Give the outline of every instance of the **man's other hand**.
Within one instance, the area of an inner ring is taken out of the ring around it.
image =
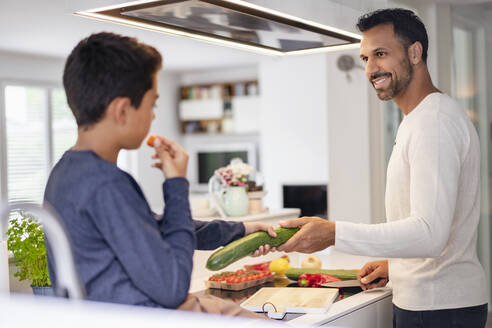
[[[388,260],[382,261],[375,261],[366,263],[363,268],[359,272],[357,278],[360,282],[360,285],[363,290],[372,289],[378,287],[383,287],[387,284],[389,279],[388,266]]]

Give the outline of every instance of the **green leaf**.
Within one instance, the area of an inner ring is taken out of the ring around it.
[[[13,275],[21,280],[30,280],[33,286],[50,286],[51,284],[48,271],[44,235],[42,228],[36,219],[30,215],[22,212],[11,213],[10,227],[7,231],[8,238],[7,243],[9,250],[13,253],[18,271]]]

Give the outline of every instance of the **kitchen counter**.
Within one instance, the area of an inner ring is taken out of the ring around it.
[[[298,218],[300,214],[300,209],[296,208],[284,208],[282,209],[269,211],[269,210],[256,214],[250,214],[245,216],[237,217],[232,217],[222,218],[218,216],[208,217],[194,217],[194,219],[205,221],[210,221],[219,219],[238,222],[259,221],[269,223],[277,226],[278,221],[291,219]]]
[[[17,294],[10,297],[0,294],[0,308],[9,315],[0,317],[0,326],[30,327],[34,325],[45,328],[56,326],[61,322],[72,327],[98,327],[117,326],[122,328],[133,327],[145,322],[146,327],[161,327],[164,322],[169,326],[195,327],[199,324],[201,328],[223,326],[250,327],[256,324],[252,321],[235,318],[207,315],[177,311],[93,302],[75,302],[59,298],[30,297]],[[371,327],[384,328],[392,326],[391,288],[361,292],[336,302],[323,314],[287,315],[284,321],[265,321],[261,327],[280,327],[274,323],[284,323],[290,326],[299,327],[303,326],[362,327],[367,328]],[[343,268],[348,269],[358,268],[368,260],[374,259],[344,254],[330,249],[316,254],[323,260],[323,267],[329,269]],[[261,258],[245,258],[228,267],[227,270],[235,270],[247,263],[255,263],[280,257],[283,253],[271,253]],[[190,292],[206,293],[204,282],[210,274],[193,278]],[[298,268],[305,255],[297,253],[289,253],[289,257],[293,266]],[[24,315],[30,313],[29,317]]]
[[[359,292],[349,297],[344,298],[335,302],[325,314],[289,314],[282,320],[292,326],[332,326],[361,327],[376,327],[381,328],[392,327],[392,293],[391,288],[386,287],[380,289]],[[351,255],[338,252],[332,249],[329,249],[322,252],[316,253],[323,262],[323,268],[328,269],[350,269],[359,268],[368,261],[376,260],[373,258]],[[191,283],[190,292],[200,294],[208,293],[217,296],[226,295],[228,296],[223,298],[232,298],[241,301],[250,296],[259,288],[237,292],[222,293],[217,290],[212,290],[206,291],[204,283],[213,272],[209,270],[207,275],[193,278]],[[223,270],[233,271],[243,267],[246,264],[251,264],[271,260],[285,254],[283,253],[271,253],[263,257],[257,258],[245,258],[231,265]],[[289,253],[288,255],[293,267],[300,267],[301,260],[307,255],[298,253]]]

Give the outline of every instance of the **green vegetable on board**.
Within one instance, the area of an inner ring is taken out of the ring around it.
[[[356,280],[359,270],[328,270],[324,269],[306,268],[289,268],[285,273],[286,277],[292,280],[298,281],[300,276],[305,273],[310,274],[320,274],[318,273],[327,274],[333,276],[342,280]]]

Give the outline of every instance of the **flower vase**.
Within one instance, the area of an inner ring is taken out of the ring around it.
[[[224,210],[227,215],[232,217],[237,216],[243,216],[248,214],[249,200],[246,192],[246,188],[241,186],[232,186],[226,188],[222,190],[221,198]]]

